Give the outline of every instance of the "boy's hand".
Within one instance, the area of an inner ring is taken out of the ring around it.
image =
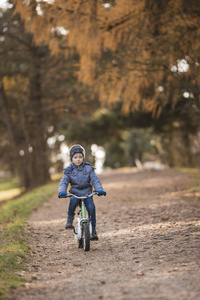
[[[104,196],[102,195],[106,196],[106,192],[104,190],[100,190],[96,192],[99,193],[96,195],[100,196]]]
[[[58,195],[59,198],[65,198],[67,195],[67,193],[65,192],[60,192]]]

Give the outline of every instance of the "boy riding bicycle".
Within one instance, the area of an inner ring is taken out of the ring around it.
[[[92,193],[92,186],[98,192],[98,196],[106,195],[106,193],[103,189],[102,185],[99,179],[95,173],[94,168],[90,163],[84,162],[85,154],[85,149],[80,145],[75,145],[70,148],[70,158],[72,162],[68,167],[64,169],[64,173],[63,177],[60,181],[59,187],[59,191],[58,198],[66,197],[66,193],[68,185],[71,185],[69,192],[74,194],[78,196],[83,196]],[[92,223],[92,235],[91,240],[99,240],[96,232],[96,215],[95,206],[93,201],[93,197],[85,199],[85,205]],[[66,229],[73,228],[73,222],[76,208],[79,204],[79,200],[73,197],[71,197],[69,202],[67,222],[65,227]]]

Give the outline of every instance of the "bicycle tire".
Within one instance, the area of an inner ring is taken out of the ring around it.
[[[78,239],[78,248],[83,248],[83,239],[81,238],[82,239]]]
[[[88,223],[84,223],[83,226],[83,247],[85,251],[89,251],[90,249],[90,236],[89,225]]]

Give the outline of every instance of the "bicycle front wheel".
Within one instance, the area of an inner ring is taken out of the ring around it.
[[[83,247],[85,251],[89,251],[90,249],[90,234],[89,227],[89,223],[84,223],[83,226]]]

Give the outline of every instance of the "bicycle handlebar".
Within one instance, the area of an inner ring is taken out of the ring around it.
[[[86,199],[94,195],[97,195],[98,193],[99,192],[95,191],[90,194],[89,195],[87,194],[84,196],[78,196],[71,193],[67,194],[65,198],[70,197],[74,197],[81,200],[82,199]]]

